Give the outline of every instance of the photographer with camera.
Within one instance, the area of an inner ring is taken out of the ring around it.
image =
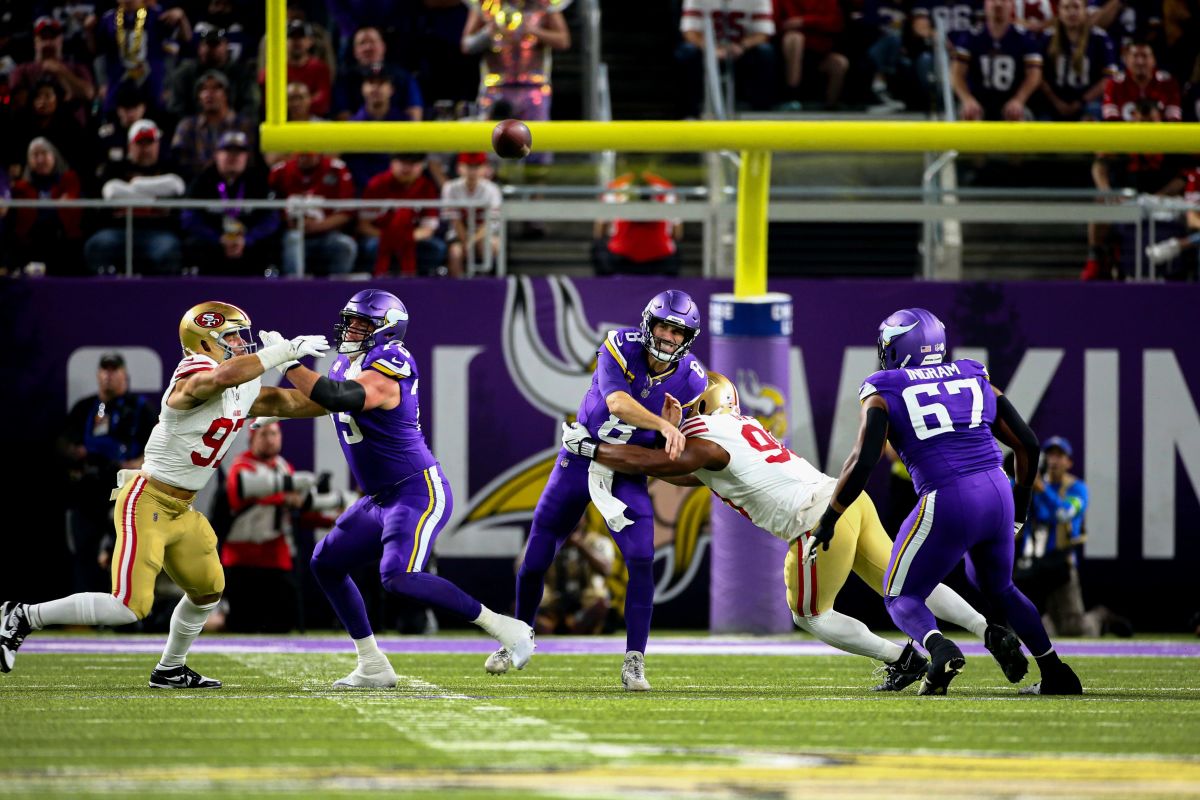
[[[1033,500],[1028,522],[1021,531],[1017,543],[1015,582],[1043,613],[1043,623],[1051,636],[1078,636],[1097,637],[1111,632],[1119,636],[1132,636],[1131,624],[1102,605],[1085,611],[1078,566],[1082,546],[1086,539],[1085,515],[1088,503],[1088,489],[1083,480],[1070,473],[1073,463],[1073,448],[1068,440],[1060,436],[1053,436],[1042,444],[1044,456],[1033,489]]]
[[[214,529],[224,534],[220,557],[226,573],[225,599],[229,602],[227,630],[239,632],[289,632],[300,622],[297,585],[294,575],[293,527],[300,513],[319,512],[341,507],[354,499],[327,490],[328,476],[295,470],[282,456],[282,433],[278,422],[263,421],[251,427],[250,448],[234,460],[225,481],[225,493],[217,502],[228,502],[228,512],[221,508],[213,513]]]

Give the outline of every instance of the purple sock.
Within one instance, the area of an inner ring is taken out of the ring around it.
[[[372,631],[362,597],[356,585],[348,574],[323,568],[314,556],[312,563],[312,573],[328,599],[338,618],[351,637],[357,640],[372,635]]]
[[[468,621],[472,621],[478,617],[482,607],[480,602],[446,579],[436,575],[425,573],[390,572],[383,575],[383,586],[390,592],[417,600],[439,609],[449,611],[459,615]]]
[[[516,588],[516,617],[532,626],[543,596],[545,575],[553,561],[558,549],[558,542],[555,536],[544,531],[535,523],[531,531],[523,561],[517,575]]]
[[[654,598],[653,559],[634,559],[627,563],[629,575],[625,607],[625,617],[627,629],[627,650],[645,653],[650,629]]]
[[[885,598],[885,605],[890,616],[899,629],[915,641],[918,645],[922,645],[928,633],[937,628],[936,620],[925,604],[924,599],[902,594],[898,596]]]
[[[1051,649],[1052,645],[1038,612],[1031,602],[1012,583],[995,595],[993,599],[1001,605],[1010,624],[1021,640],[1035,657],[1042,655]]]

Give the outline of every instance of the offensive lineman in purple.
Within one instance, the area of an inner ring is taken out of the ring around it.
[[[1002,610],[1038,662],[1043,680],[1021,692],[1029,694],[1080,694],[1083,690],[1073,670],[1058,658],[1033,604],[1012,584],[1013,538],[1028,514],[1040,448],[1036,436],[1001,392],[993,387],[983,364],[967,359],[947,363],[944,325],[929,310],[916,308],[897,311],[881,323],[877,342],[880,370],[867,378],[859,392],[863,410],[857,445],[845,463],[833,497],[811,540],[827,548],[838,517],[862,490],[882,451],[885,438],[891,441],[913,478],[920,500],[895,539],[884,583],[885,602],[894,623],[929,652],[931,663],[919,694],[945,694],[950,681],[965,667],[965,658],[954,642],[942,635],[924,602],[929,593],[965,556],[968,579]],[[1004,673],[1014,684],[1023,678],[1028,665],[1014,640],[985,642],[1001,662],[1009,661]],[[1015,450],[1018,482],[1012,489],[1001,467],[1002,459],[996,437]],[[815,544],[808,557],[816,558]]]
[[[658,294],[645,306],[640,327],[611,330],[598,351],[593,381],[578,410],[578,420],[594,438],[607,443],[653,446],[658,432],[666,438],[666,454],[675,459],[682,452],[685,440],[676,427],[658,414],[668,401],[688,405],[707,388],[707,376],[699,362],[688,352],[700,331],[699,310],[685,292],[670,290]],[[644,476],[613,475],[610,493],[627,506],[623,516],[631,523],[611,531],[630,572],[625,609],[627,629],[627,652],[621,678],[625,689],[643,691],[651,688],[644,676],[644,657],[653,607],[653,511]],[[543,595],[545,574],[561,546],[581,518],[591,498],[589,490],[589,459],[572,454],[563,448],[536,508],[524,558],[518,573],[516,617],[531,624]],[[507,653],[497,650],[484,665],[489,672],[500,673],[507,671]]]
[[[516,652],[513,661],[521,669],[533,651],[531,628],[517,620],[496,614],[446,579],[424,572],[437,537],[452,514],[452,489],[426,444],[419,423],[417,366],[403,343],[409,316],[402,302],[391,293],[366,289],[354,295],[342,310],[335,340],[339,355],[325,378],[300,366],[286,373],[296,387],[332,413],[341,448],[364,495],[339,517],[333,530],[317,545],[311,560],[311,570],[356,646],[359,661],[354,672],[333,684],[339,687],[394,687],[397,675],[375,643],[361,594],[348,573],[363,564],[379,560],[382,585],[389,591],[456,614],[477,624]]]

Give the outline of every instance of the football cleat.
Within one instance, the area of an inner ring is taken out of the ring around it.
[[[984,641],[986,649],[991,653],[1009,681],[1014,684],[1020,682],[1028,672],[1028,660],[1021,651],[1021,644],[1014,632],[1003,626],[992,624],[985,630]]]
[[[918,695],[945,695],[950,682],[965,668],[965,658],[961,651],[951,640],[943,638],[937,647],[930,654],[930,664],[927,672],[918,691]]]
[[[485,662],[485,669],[489,674],[497,675],[506,673],[512,667],[512,659],[508,650],[502,647],[490,654]]]
[[[911,639],[904,649],[900,657],[894,662],[882,665],[876,672],[884,674],[884,681],[871,690],[878,692],[884,691],[891,692],[901,691],[908,686],[923,677],[928,669],[928,660],[918,653]]]
[[[1066,663],[1061,663],[1052,670],[1043,673],[1041,681],[1030,686],[1021,688],[1018,694],[1025,695],[1083,695],[1083,689],[1079,678]]]
[[[7,673],[11,671],[15,662],[16,653],[26,636],[31,632],[32,628],[28,620],[27,613],[24,605],[13,601],[9,601],[0,606],[0,672]]]
[[[385,660],[378,662],[374,662],[367,664],[359,663],[351,673],[333,683],[334,689],[377,688],[393,688],[397,685],[398,679],[397,675],[389,662]]]
[[[495,627],[495,636],[502,646],[509,654],[512,666],[519,670],[523,669],[529,661],[536,647],[533,629],[523,621],[511,617],[500,615]]]
[[[165,669],[157,667],[152,671],[149,682],[149,688],[184,689],[218,689],[222,687],[222,682],[218,680],[204,677],[185,665],[181,665],[176,667]]]
[[[651,687],[645,676],[644,656],[641,652],[631,651],[626,654],[621,674],[622,683],[626,691],[650,691]]]

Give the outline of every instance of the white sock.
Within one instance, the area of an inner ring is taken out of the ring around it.
[[[496,637],[496,625],[502,617],[481,604],[481,610],[479,616],[471,621],[490,635]]]
[[[158,668],[168,669],[184,665],[189,648],[201,632],[210,613],[218,605],[219,601],[201,606],[194,604],[186,594],[175,607],[171,618],[169,635]]]
[[[818,615],[806,617],[793,613],[793,618],[798,627],[812,634],[822,641],[847,652],[864,656],[888,663],[892,663],[899,659],[903,651],[903,647],[873,634],[861,621],[833,610],[829,610]]]
[[[390,664],[387,659],[386,655],[379,649],[374,635],[370,635],[361,639],[356,639],[352,640],[356,648],[358,661],[359,665],[375,665]]]
[[[971,606],[957,592],[942,584],[938,584],[927,598],[925,604],[934,615],[939,619],[951,622],[973,633],[983,639],[987,626],[986,618]]]
[[[95,625],[118,626],[134,623],[138,618],[136,614],[111,594],[96,592],[76,594],[60,599],[39,604],[26,605],[26,609],[32,629],[41,629],[49,625]]]

